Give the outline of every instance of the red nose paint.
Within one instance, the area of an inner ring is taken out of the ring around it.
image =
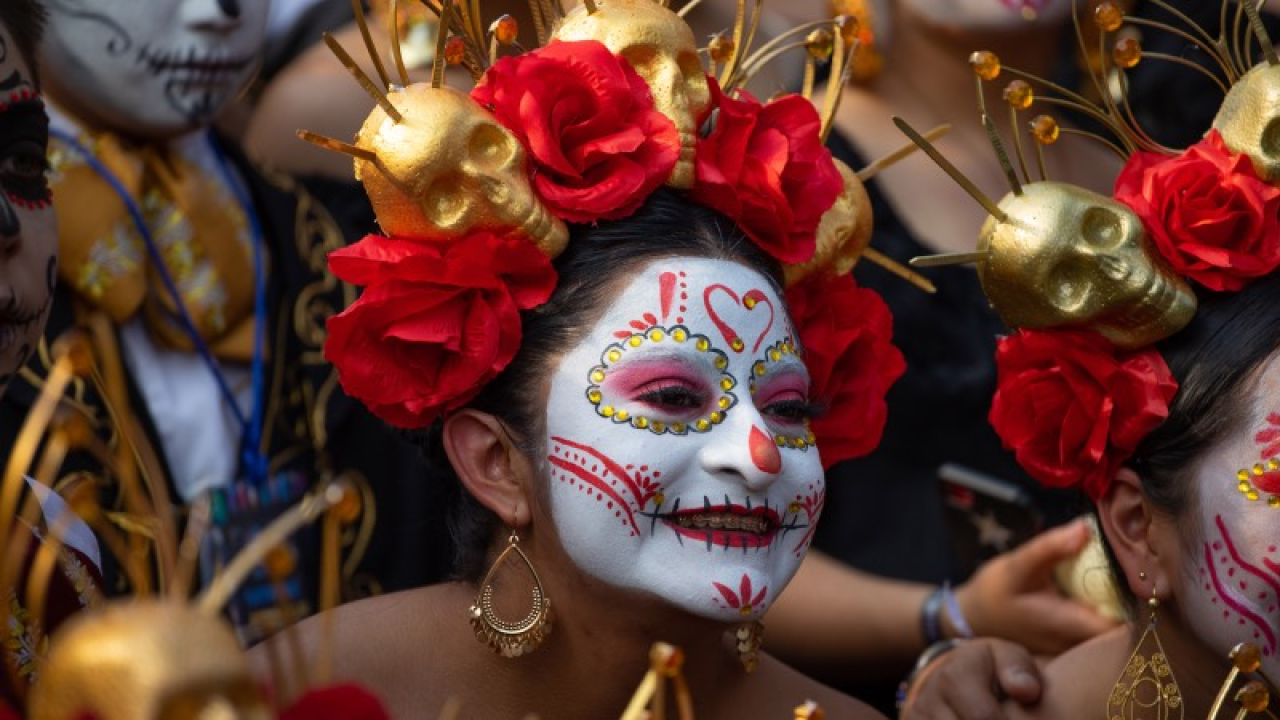
[[[770,436],[762,431],[757,427],[753,425],[749,438],[749,446],[752,460],[756,467],[764,473],[777,474],[781,468],[781,456],[776,444]]]

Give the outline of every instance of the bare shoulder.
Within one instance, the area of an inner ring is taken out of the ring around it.
[[[260,677],[269,677],[273,667],[288,666],[301,662],[310,670],[324,659],[332,667],[334,680],[357,682],[385,699],[388,691],[421,685],[413,680],[431,660],[431,653],[423,651],[433,646],[440,613],[433,611],[442,604],[441,598],[449,593],[449,586],[433,586],[359,600],[308,618],[252,648],[249,655]]]
[[[824,712],[826,717],[859,720],[883,720],[884,716],[863,702],[839,692],[793,669],[773,657],[763,655],[756,673],[745,680],[746,692],[731,694],[742,700],[741,707],[735,707],[723,717],[748,717],[783,720],[795,717],[794,710],[808,702],[816,703]]]
[[[1128,626],[1121,626],[1077,646],[1046,663],[1042,669],[1044,688],[1040,703],[1031,707],[1018,707],[1007,703],[1006,714],[1010,719],[1073,720],[1078,718],[1103,716],[1108,696],[1128,657],[1130,640]]]

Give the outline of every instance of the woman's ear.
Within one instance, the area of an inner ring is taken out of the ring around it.
[[[522,527],[530,521],[530,494],[533,490],[534,467],[518,447],[501,420],[490,414],[471,409],[462,409],[451,414],[444,420],[443,445],[449,459],[466,490],[484,506],[513,528]]]
[[[1107,492],[1096,504],[1101,527],[1125,576],[1124,580],[1137,598],[1147,598],[1155,594],[1166,593],[1172,588],[1171,579],[1166,577],[1160,562],[1159,543],[1154,543],[1152,535],[1159,525],[1145,496],[1138,475],[1130,468],[1121,468]]]

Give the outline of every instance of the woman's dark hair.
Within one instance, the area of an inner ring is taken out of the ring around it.
[[[1198,458],[1246,424],[1259,369],[1280,349],[1280,272],[1274,272],[1233,293],[1201,292],[1196,316],[1186,328],[1157,345],[1179,386],[1165,421],[1145,437],[1128,464],[1140,476],[1145,494],[1158,509],[1177,519],[1190,509],[1192,486]],[[1120,592],[1132,602],[1126,582],[1116,583]],[[1119,569],[1112,555],[1112,569]]]
[[[0,4],[0,22],[5,26],[33,75],[32,81],[37,83],[37,57],[36,50],[42,38],[46,16],[46,12],[42,3],[38,0],[3,0]]]
[[[780,283],[781,270],[777,262],[757,247],[728,219],[709,209],[686,200],[676,192],[662,188],[651,195],[636,214],[617,221],[571,226],[569,246],[553,263],[558,274],[557,288],[546,304],[522,314],[522,345],[509,366],[485,387],[469,406],[501,418],[522,448],[530,455],[540,449],[545,417],[545,396],[552,363],[567,349],[578,343],[603,313],[609,303],[643,265],[658,258],[682,256],[738,261]],[[477,580],[483,570],[486,553],[500,520],[467,493],[451,470],[443,450],[439,422],[419,440],[429,460],[446,471],[447,522],[455,550],[454,575],[460,579]]]

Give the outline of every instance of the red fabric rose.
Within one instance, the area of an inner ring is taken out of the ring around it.
[[[492,111],[499,122],[514,133],[531,156],[533,188],[555,215],[567,221],[584,223],[629,216],[671,174],[680,154],[680,139],[674,123],[655,108],[648,85],[624,59],[615,56],[600,42],[593,41],[553,42],[542,48],[497,61],[471,93],[472,98]]]
[[[690,195],[695,201],[713,208],[735,221],[756,243],[782,263],[806,262],[814,254],[816,229],[822,217],[843,190],[843,180],[820,138],[821,120],[811,102],[798,95],[786,95],[763,106],[744,90],[737,99],[724,95],[713,78],[708,78],[712,96],[712,107],[718,111],[712,133],[698,140],[696,151],[696,178]]]
[[[280,713],[280,720],[390,720],[390,715],[381,702],[371,693],[355,684],[342,684],[310,690],[290,706]]]
[[[1142,220],[1161,255],[1169,261],[1174,270],[1215,291],[1238,290],[1252,279],[1269,273],[1280,266],[1280,190],[1258,177],[1248,157],[1228,151],[1216,130],[1211,130],[1202,141],[1173,157],[1145,152],[1134,153],[1116,180],[1115,198],[1132,208]]]
[[[810,378],[810,396],[828,408],[826,413],[810,422],[825,468],[843,460],[862,456],[873,450],[880,441],[887,417],[886,392],[905,370],[905,362],[900,352],[892,343],[892,316],[886,304],[875,291],[858,287],[851,276],[843,275],[824,282],[813,280],[797,284],[787,290],[786,299],[799,336]]]
[[[338,278],[368,288],[354,304],[329,320],[325,357],[337,367],[344,391],[365,403],[378,417],[400,428],[428,427],[440,413],[461,407],[512,360],[522,341],[519,311],[543,304],[554,289],[557,278],[548,258],[529,243],[481,232],[435,244],[372,235],[329,254],[329,267]]]
[[[1021,467],[1043,484],[1050,487],[1081,487],[1094,501],[1104,495],[1119,468],[1127,461],[1143,438],[1167,417],[1169,404],[1178,386],[1161,354],[1152,347],[1132,352],[1117,351],[1105,338],[1093,332],[1072,330],[1022,331],[1001,339],[996,354],[998,381],[989,419],[1006,448],[1014,451]]]

